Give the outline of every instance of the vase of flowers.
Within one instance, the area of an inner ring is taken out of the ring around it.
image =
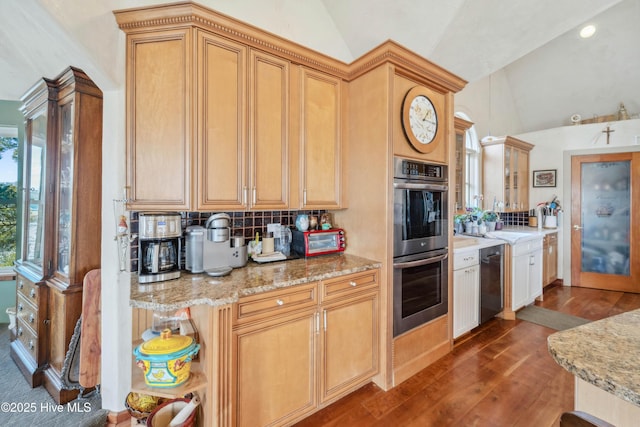
[[[499,220],[499,217],[497,213],[493,211],[484,211],[482,214],[482,218],[486,224],[487,226],[487,230],[488,232],[495,231],[497,221]]]

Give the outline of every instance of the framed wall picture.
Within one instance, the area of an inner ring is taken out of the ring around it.
[[[554,170],[537,170],[533,171],[533,187],[556,187],[556,180],[557,170],[553,169]]]

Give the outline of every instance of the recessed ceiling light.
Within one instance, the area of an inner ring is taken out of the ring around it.
[[[594,35],[596,31],[596,27],[593,25],[585,25],[580,31],[580,37],[584,38],[588,38]]]

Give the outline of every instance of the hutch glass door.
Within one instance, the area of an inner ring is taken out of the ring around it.
[[[73,203],[72,195],[73,185],[72,179],[74,175],[73,166],[74,153],[73,134],[73,126],[74,102],[68,102],[61,107],[60,112],[60,137],[58,180],[59,185],[58,202],[58,221],[57,256],[56,271],[66,276],[69,274],[70,248],[70,244],[72,240],[72,230],[71,223]]]
[[[27,121],[27,138],[25,150],[26,164],[24,181],[25,199],[24,219],[25,223],[23,241],[23,260],[34,266],[43,274],[43,259],[45,252],[44,240],[45,226],[45,200],[47,187],[45,178],[46,164],[47,118],[46,109],[43,109]]]

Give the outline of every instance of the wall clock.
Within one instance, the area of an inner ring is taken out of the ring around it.
[[[438,129],[438,116],[435,107],[429,97],[429,92],[425,87],[417,86],[409,90],[404,99],[402,109],[402,123],[405,133],[411,144],[415,149],[423,153],[431,151],[434,148],[429,146],[435,139]]]

